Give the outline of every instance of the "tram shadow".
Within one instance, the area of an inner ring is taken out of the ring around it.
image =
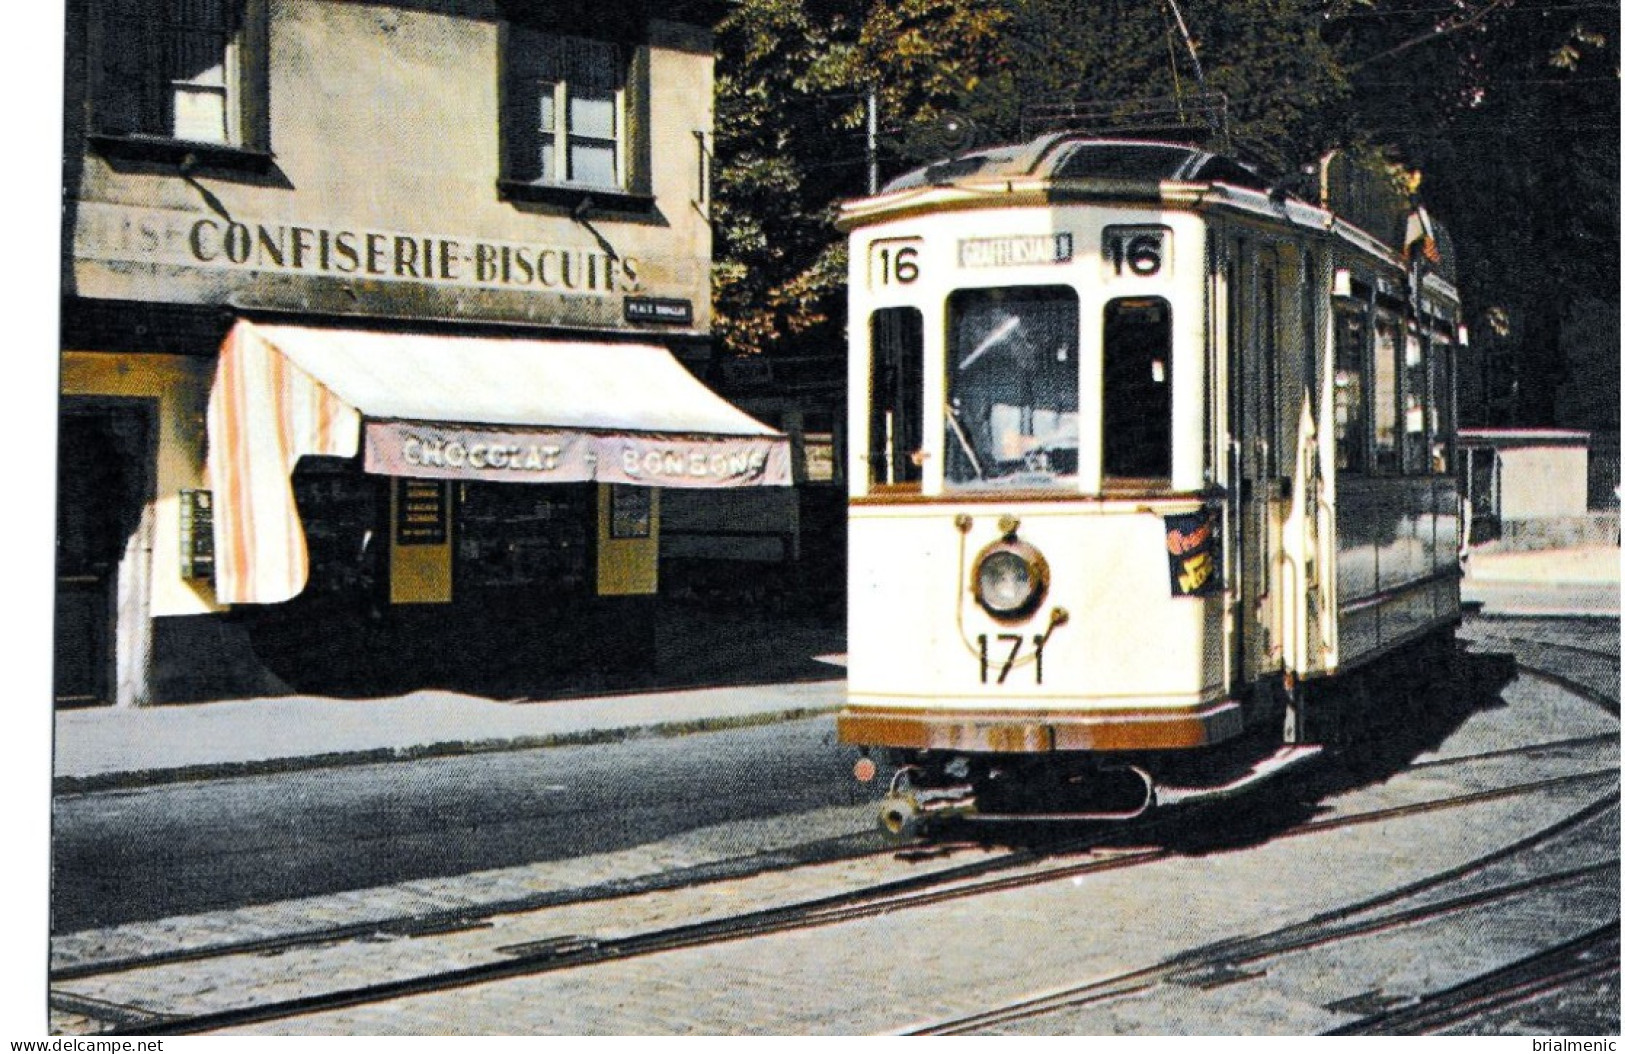
[[[978,842],[1039,851],[1076,848],[1080,840],[1098,848],[1153,846],[1192,856],[1261,844],[1331,812],[1330,798],[1388,781],[1440,747],[1475,713],[1503,707],[1502,691],[1516,676],[1516,662],[1511,654],[1455,652],[1449,667],[1421,680],[1402,673],[1370,679],[1358,688],[1371,704],[1356,738],[1328,751],[1308,766],[1227,799],[1184,806],[1128,823],[974,825]]]

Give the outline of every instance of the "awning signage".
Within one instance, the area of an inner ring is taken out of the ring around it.
[[[366,425],[364,466],[367,472],[420,478],[541,483],[598,482],[681,488],[753,486],[789,475],[787,445],[767,438],[676,437],[535,430],[480,430],[417,423],[368,421]]]
[[[550,342],[312,329],[237,322],[224,343],[208,407],[209,459],[206,471],[214,501],[215,588],[220,603],[277,603],[300,593],[308,575],[308,558],[290,481],[295,463],[305,455],[353,456],[363,447],[366,471],[408,478],[518,482],[597,482],[669,488],[791,485],[789,439],[732,406],[695,379],[663,348],[647,345]]]

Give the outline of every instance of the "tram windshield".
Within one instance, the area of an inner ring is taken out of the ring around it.
[[[1079,305],[1076,293],[1068,287],[1024,287],[958,291],[949,298],[949,338],[945,417],[945,483],[948,488],[1005,487],[1056,487],[1068,485],[1078,472]]]

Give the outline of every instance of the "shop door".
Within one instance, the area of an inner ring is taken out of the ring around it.
[[[143,508],[150,494],[150,414],[144,403],[127,406],[66,407],[59,421],[57,468],[56,596],[54,650],[54,697],[59,706],[111,704],[115,690],[119,565],[139,528]]]

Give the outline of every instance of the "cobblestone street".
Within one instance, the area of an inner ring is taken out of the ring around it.
[[[1618,766],[1613,718],[1545,686],[1518,684],[1507,692],[1507,706],[1477,712],[1422,766],[1322,802],[1323,822],[1540,779],[1560,781],[1544,790],[1291,837],[1254,839],[840,922],[621,958],[232,1029],[277,1034],[768,1034],[897,1032],[1155,966],[1192,949],[1278,929],[1459,867],[1574,813],[1608,788],[1585,774]],[[802,839],[856,839],[834,858],[697,884],[491,915],[477,908],[637,878],[674,877],[719,860],[718,847],[755,843],[763,856],[794,847],[766,829],[705,832],[612,854],[66,935],[54,942],[55,968],[88,974],[59,982],[54,1028],[69,1033],[161,1013],[197,1014],[502,962],[537,948],[571,949],[836,895],[998,857],[999,847],[950,846],[933,853],[862,852],[872,811],[858,805],[800,815]],[[1295,1034],[1333,1029],[1358,1015],[1340,1002],[1369,991],[1428,992],[1605,921],[1618,898],[1617,866],[1520,899],[1516,917],[1492,906],[1447,914],[1394,945],[1368,939],[1303,953],[1250,979],[1218,986],[1171,984],[995,1027],[994,1031],[1078,1033],[1176,1031]],[[286,936],[324,926],[359,927],[350,937],[108,973],[94,971],[97,962]],[[1608,859],[1618,840],[1617,809],[1604,812],[1543,858],[1542,867],[1583,868]],[[1603,740],[1523,757],[1498,753],[1510,744],[1591,735]],[[463,925],[401,925],[403,918],[464,917]],[[1478,936],[1482,910],[1498,920],[1493,943]],[[1054,860],[1011,868],[1011,876],[1040,872]],[[1484,884],[1518,879],[1517,868]]]

